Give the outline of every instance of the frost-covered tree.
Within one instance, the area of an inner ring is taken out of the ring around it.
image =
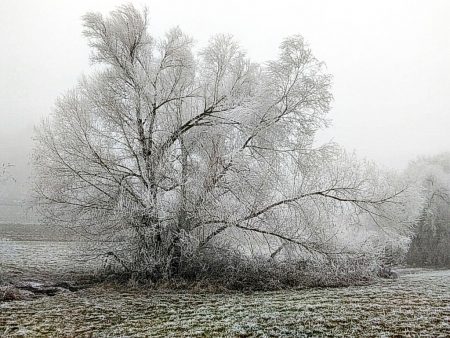
[[[194,52],[192,39],[176,27],[159,39],[149,35],[147,14],[127,5],[118,8],[107,17],[92,12],[84,16],[84,33],[92,50],[91,59],[98,67],[58,100],[53,114],[37,128],[36,165],[38,179],[36,189],[41,210],[48,221],[63,224],[95,238],[122,240],[120,247],[115,244],[111,253],[129,269],[164,276],[177,275],[184,258],[197,256],[212,248],[275,256],[297,251],[326,254],[332,251],[330,230],[339,221],[369,217],[374,223],[387,222],[386,211],[399,203],[399,192],[372,167],[343,154],[332,145],[314,147],[314,134],[326,125],[332,97],[330,92],[331,78],[300,36],[289,37],[281,43],[279,57],[262,65],[251,62],[234,38],[228,35],[216,35],[198,53]]]
[[[13,176],[11,176],[10,171],[9,169],[14,166],[8,163],[3,163],[1,164],[0,165],[0,183],[2,183],[6,182],[10,180],[14,180]]]
[[[411,265],[420,266],[450,267],[450,154],[446,153],[430,157],[423,157],[411,163],[406,174],[415,179],[422,190],[423,202],[421,206],[421,214],[414,231],[407,256],[407,263]]]

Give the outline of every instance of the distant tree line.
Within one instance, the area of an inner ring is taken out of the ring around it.
[[[413,177],[417,177],[422,187],[422,190],[425,197],[423,209],[415,227],[408,252],[406,258],[406,263],[413,266],[428,267],[450,267],[450,197],[449,193],[450,189],[450,154],[441,154],[437,156],[422,158],[411,164],[409,171]]]

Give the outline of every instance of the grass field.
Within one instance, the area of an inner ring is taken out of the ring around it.
[[[207,337],[214,336],[237,337],[307,337],[311,336],[348,337],[396,337],[403,336],[450,337],[450,270],[403,270],[399,280],[383,280],[373,285],[342,288],[329,288],[244,294],[240,293],[228,293],[218,294],[152,291],[139,288],[116,286],[103,284],[75,292],[64,292],[52,297],[43,297],[27,301],[0,302],[0,336],[22,337],[118,337],[140,336],[161,337]],[[14,246],[26,243],[28,248],[21,253],[39,251],[41,269],[45,270],[45,254],[58,265],[75,252],[66,248],[72,243],[53,245],[45,240],[45,251],[39,246],[42,242],[19,241],[10,239],[0,243],[1,259],[3,263],[8,252],[14,251]],[[17,258],[8,261],[11,266]]]
[[[37,279],[56,278],[60,276],[75,273],[87,273],[97,266],[100,262],[85,254],[88,250],[90,243],[81,241],[73,236],[67,236],[62,229],[33,224],[0,224],[0,278],[13,279]]]

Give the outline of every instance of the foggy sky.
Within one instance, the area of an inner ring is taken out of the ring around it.
[[[198,46],[203,46],[211,35],[217,33],[233,33],[254,61],[263,62],[276,57],[281,39],[292,34],[302,34],[317,58],[326,63],[328,72],[334,76],[333,94],[335,98],[330,116],[334,125],[319,136],[321,140],[332,140],[352,151],[385,167],[400,170],[418,155],[450,151],[450,138],[448,131],[450,124],[450,1],[311,1],[287,0],[267,1],[221,1],[145,0],[132,2],[138,7],[146,5],[149,9],[151,34],[158,37],[176,24],[197,41]],[[26,191],[28,176],[32,175],[30,164],[33,128],[41,119],[49,114],[57,96],[74,86],[82,73],[89,70],[89,51],[82,35],[81,16],[88,11],[99,11],[106,14],[125,1],[111,0],[94,1],[28,0],[1,0],[0,6],[0,163],[8,162],[15,165],[13,172],[17,180],[15,187],[8,190],[9,196],[14,196],[16,191]]]

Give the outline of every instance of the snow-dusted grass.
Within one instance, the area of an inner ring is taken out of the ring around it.
[[[0,224],[0,279],[12,280],[33,279],[38,279],[38,280],[75,273],[89,273],[99,266],[99,259],[96,260],[86,254],[88,247],[93,244],[74,238],[66,236],[60,228],[51,228],[40,225],[29,224],[25,225],[19,224]]]
[[[154,292],[120,287],[100,286],[73,293],[66,293],[29,301],[0,303],[0,332],[8,336],[71,336],[91,333],[95,336],[221,336],[322,336],[391,336],[396,335],[446,337],[450,336],[450,271],[442,271],[422,271],[418,273],[404,275],[397,281],[383,281],[371,286],[244,294],[202,294]]]
[[[384,280],[370,286],[312,289],[292,291],[246,293],[202,294],[196,293],[151,291],[147,289],[107,285],[103,284],[76,292],[64,292],[52,297],[42,297],[26,301],[0,302],[0,336],[16,336],[37,337],[58,336],[113,337],[117,336],[194,337],[224,336],[229,337],[269,336],[276,337],[333,336],[349,337],[374,336],[411,336],[450,337],[450,271],[436,271],[411,269],[403,271],[399,280]],[[74,250],[85,244],[78,242],[52,242],[43,237],[41,241],[32,241],[28,238],[18,238],[8,235],[8,241],[0,241],[0,273],[18,278],[43,277],[42,272],[58,273],[90,267],[86,263],[75,261]]]

